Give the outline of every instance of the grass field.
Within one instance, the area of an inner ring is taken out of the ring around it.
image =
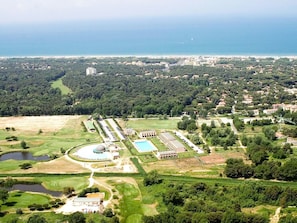
[[[59,191],[63,191],[63,188],[66,187],[75,187],[73,188],[77,191],[76,192],[80,191],[88,186],[88,177],[90,176],[76,176],[70,177],[72,176],[67,177],[63,176],[59,177],[59,176],[52,177],[48,176],[50,177],[39,177],[35,179],[44,182],[42,183],[48,190]]]
[[[14,191],[9,194],[9,197],[7,201],[1,206],[1,210],[4,211],[10,211],[10,212],[14,211],[19,208],[23,209],[29,207],[27,206],[34,203],[39,204],[47,204],[51,199],[51,198],[45,195],[39,194],[22,192],[18,191]]]
[[[21,147],[21,141],[24,140],[29,148],[25,150],[36,156],[43,155],[54,155],[61,156],[61,148],[66,150],[75,146],[89,142],[97,142],[101,140],[98,134],[86,132],[80,123],[87,118],[84,116],[33,116],[31,117],[10,117],[0,118],[0,149],[2,153],[19,150],[24,151]],[[65,160],[55,160],[54,163],[59,165],[54,165],[52,168],[53,163],[50,165],[46,162],[36,164],[36,161],[28,161],[33,163],[33,169],[27,170],[26,172],[38,171],[43,172],[52,172],[53,168],[59,172],[63,172],[63,164],[67,172],[71,171],[75,172],[79,171],[75,163],[72,170]],[[21,169],[17,166],[24,161],[18,161],[10,160],[1,162],[1,171],[11,171],[15,170],[18,171]],[[18,141],[8,141],[4,139],[10,136],[17,136]],[[14,131],[4,129],[7,127],[13,127]],[[41,164],[48,167],[44,169]],[[56,168],[60,167],[60,169]]]
[[[142,209],[142,203],[140,199],[138,198],[139,196],[139,191],[134,185],[126,183],[122,184],[120,184],[116,185],[116,188],[123,197],[120,203],[121,216],[123,217],[123,221],[127,223],[138,223],[142,222],[141,218],[143,214]]]
[[[181,120],[177,119],[160,120],[158,119],[130,119],[126,122],[123,122],[119,121],[117,122],[121,125],[125,125],[121,127],[124,128],[130,128],[134,129],[138,131],[145,130],[152,130],[150,129],[157,130],[173,130],[177,129],[177,123]]]
[[[150,141],[155,145],[159,152],[160,151],[166,151],[168,150],[167,146],[160,141],[157,137],[153,137],[149,139],[151,140]]]
[[[66,95],[72,92],[71,89],[64,85],[61,78],[57,80],[52,83],[51,87],[54,88],[59,88],[61,91],[62,95]]]

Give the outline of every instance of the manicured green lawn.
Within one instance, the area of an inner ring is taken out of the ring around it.
[[[40,216],[44,217],[49,223],[52,222],[58,222],[56,223],[65,222],[67,218],[68,217],[61,214],[55,214],[55,213],[51,211],[49,212],[45,212],[31,213],[29,214],[25,213],[21,215],[15,214],[16,213],[12,214],[10,213],[1,218],[0,219],[1,222],[16,222],[12,220],[18,219],[17,220],[17,223],[26,223],[31,216],[35,214],[37,214]]]
[[[132,128],[139,131],[142,130],[173,130],[177,129],[177,123],[181,120],[175,119],[162,120],[156,119],[129,119],[131,120],[127,121],[126,126],[128,128]]]
[[[56,176],[54,177],[50,176],[48,177],[39,177],[35,179],[41,181],[42,181],[44,186],[49,190],[59,191],[63,191],[63,188],[66,187],[74,187],[75,191],[79,191],[87,187],[88,187],[88,180],[89,176],[76,176],[70,177],[60,176]]]
[[[51,198],[45,195],[39,194],[22,192],[18,191],[14,191],[9,193],[9,197],[6,201],[2,206],[2,211],[7,211],[12,212],[19,208],[24,209],[25,209],[29,206],[28,205],[35,203],[36,204],[47,204],[51,199]]]
[[[61,91],[62,95],[66,95],[70,93],[72,93],[71,89],[66,86],[62,83],[62,79],[61,78],[57,80],[52,83],[51,87],[54,88],[59,88]]]
[[[120,184],[116,185],[116,188],[123,197],[121,201],[120,202],[120,207],[121,217],[123,217],[123,222],[130,223],[138,223],[142,222],[141,218],[143,214],[142,207],[142,201],[138,198],[139,196],[139,191],[134,185],[125,183],[126,184]]]
[[[37,162],[33,161],[25,161],[11,160],[7,160],[5,161],[0,161],[1,163],[1,170],[0,174],[2,172],[11,171],[16,169],[20,169],[19,165],[23,163],[29,163],[33,164]]]
[[[155,145],[159,152],[160,151],[166,151],[168,150],[167,146],[160,141],[157,137],[153,137],[149,139],[151,140],[150,141]]]

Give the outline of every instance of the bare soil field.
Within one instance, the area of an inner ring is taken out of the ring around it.
[[[61,173],[59,174],[66,173],[75,173],[90,172],[90,170],[77,163],[72,162],[63,157],[47,162],[40,162],[36,164],[31,168],[26,170],[22,170],[18,169],[17,170],[10,172],[12,173],[14,172],[19,173],[23,171],[25,173]]]
[[[203,164],[212,165],[226,164],[225,163],[228,158],[243,158],[241,159],[245,160],[245,157],[243,153],[242,152],[238,152],[228,151],[229,152],[221,153],[211,153],[211,154],[206,156],[200,157],[200,161],[201,160]]]
[[[216,168],[220,167],[221,169],[225,164],[226,160],[229,158],[243,158],[244,160],[244,155],[240,152],[235,152],[229,151],[225,153],[213,153],[209,155],[205,156],[198,157],[188,158],[173,160],[165,160],[143,164],[146,171],[148,172],[156,168],[159,172],[166,173],[170,173],[172,174],[190,172],[194,173],[211,172]]]
[[[213,154],[208,155],[206,156],[200,157],[201,162],[204,164],[221,164],[225,163],[226,159],[226,157],[225,159],[222,155],[213,153]]]
[[[27,131],[35,131],[35,132],[40,129],[47,132],[53,132],[57,131],[61,129],[66,125],[69,120],[75,120],[81,118],[81,116],[76,115],[72,116],[68,115],[64,115],[62,116],[32,116],[10,117],[0,117],[0,129],[3,129],[7,127],[13,127],[18,130]]]
[[[181,173],[196,170],[206,170],[205,166],[196,158],[184,158],[186,159],[170,160],[165,160],[154,162],[143,164],[144,169],[148,172],[156,169],[161,173],[172,174],[177,173]]]

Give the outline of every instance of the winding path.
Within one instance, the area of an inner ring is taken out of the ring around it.
[[[107,183],[101,182],[98,181],[94,179],[94,174],[96,170],[96,169],[93,168],[91,163],[88,163],[74,160],[69,157],[69,154],[68,154],[71,149],[68,149],[65,153],[65,155],[66,159],[74,163],[80,164],[83,168],[89,169],[91,172],[89,179],[88,177],[89,183],[88,187],[91,187],[95,184],[99,186],[103,187],[109,191],[110,195],[109,199],[104,201],[103,203],[105,207],[110,203],[113,198],[114,193],[113,192],[111,187]],[[64,208],[62,207],[55,211],[58,213],[64,212],[69,213],[72,208],[72,202],[73,198],[69,198],[71,199],[67,199],[66,204],[67,207]],[[77,210],[77,207],[76,208]]]
[[[280,215],[281,207],[278,207],[275,212],[275,214],[271,217],[270,222],[271,223],[278,223],[280,218]]]

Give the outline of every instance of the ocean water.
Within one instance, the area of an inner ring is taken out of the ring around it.
[[[75,22],[69,23],[34,25],[0,26],[0,56],[27,56],[100,55],[281,55],[297,55],[297,18],[281,18],[283,19],[271,18],[262,19],[253,18],[251,19],[245,18],[213,19],[189,18],[187,19],[174,19],[136,20]]]

